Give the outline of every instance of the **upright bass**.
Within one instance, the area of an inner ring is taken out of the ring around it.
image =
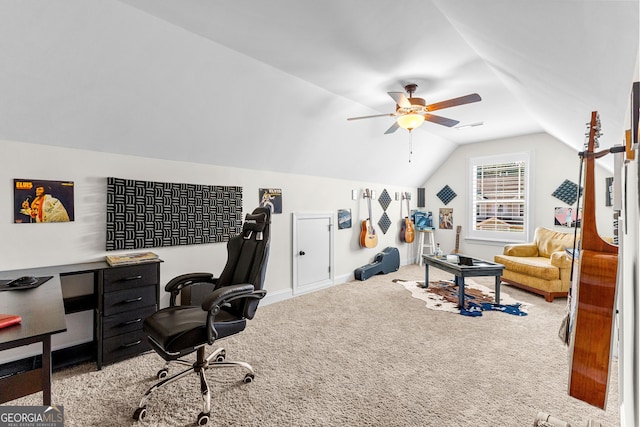
[[[594,152],[600,128],[598,113],[592,111],[587,149],[581,155],[585,168],[583,212],[582,229],[580,239],[578,279],[572,284],[571,298],[575,308],[571,321],[570,340],[570,369],[568,389],[569,395],[605,410],[611,366],[611,349],[614,321],[616,290],[618,247],[607,242],[600,237],[596,229],[595,178],[595,159],[599,156]]]

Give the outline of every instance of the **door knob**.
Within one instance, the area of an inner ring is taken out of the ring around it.
[[[305,252],[303,251],[299,251],[299,255],[301,256],[305,255]]]

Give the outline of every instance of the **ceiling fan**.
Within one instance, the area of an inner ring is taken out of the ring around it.
[[[480,101],[481,97],[476,93],[428,105],[423,98],[413,97],[413,94],[417,88],[417,84],[408,84],[404,87],[409,95],[408,99],[403,92],[388,92],[388,94],[396,103],[396,112],[392,113],[349,118],[346,120],[355,120],[379,117],[397,117],[397,120],[387,130],[384,134],[389,134],[394,132],[400,127],[410,131],[422,125],[423,121],[427,121],[449,127],[457,125],[459,121],[431,114],[430,112],[438,110]]]

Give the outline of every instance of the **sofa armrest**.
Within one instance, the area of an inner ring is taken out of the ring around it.
[[[530,243],[525,243],[521,244],[516,244],[506,245],[504,248],[503,255],[513,256],[520,257],[534,257],[538,256],[538,248],[536,244]]]
[[[552,253],[550,257],[551,264],[556,267],[563,269],[569,268],[571,267],[572,257],[565,251],[558,251]]]

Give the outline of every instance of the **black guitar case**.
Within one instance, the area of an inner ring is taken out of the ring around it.
[[[398,249],[394,247],[388,247],[376,255],[373,262],[364,266],[357,268],[354,273],[356,280],[365,280],[377,274],[385,274],[399,270],[400,262],[400,258]]]

